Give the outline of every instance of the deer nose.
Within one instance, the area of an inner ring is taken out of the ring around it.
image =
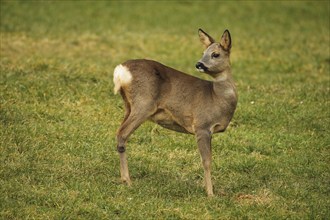
[[[197,62],[196,67],[197,69],[202,70],[206,70],[207,68],[206,67],[203,63],[199,62]]]
[[[198,69],[203,68],[204,65],[200,62],[197,62],[196,65],[197,70]]]

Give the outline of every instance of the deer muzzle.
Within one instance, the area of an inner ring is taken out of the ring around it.
[[[206,72],[208,68],[202,63],[201,62],[197,62],[196,66],[195,66],[198,71],[202,72]]]

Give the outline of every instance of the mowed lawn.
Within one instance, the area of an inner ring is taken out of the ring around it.
[[[329,52],[330,5],[329,1],[277,2],[158,1],[127,1],[119,2],[97,1],[6,1],[0,0],[0,219],[326,219],[330,218],[330,178],[329,169],[330,159]],[[233,73],[239,95],[237,111],[227,131],[213,136],[213,154],[212,175],[216,197],[207,199],[203,184],[203,171],[194,136],[169,131],[149,122],[145,123],[132,135],[127,148],[129,167],[133,185],[128,187],[120,183],[119,160],[116,148],[115,133],[124,115],[122,98],[113,94],[112,72],[116,65],[130,58],[145,58],[157,60],[165,64],[203,79],[211,79],[195,70],[195,63],[200,59],[203,49],[196,32],[201,28],[218,40],[225,29],[230,29],[233,43],[231,57]]]

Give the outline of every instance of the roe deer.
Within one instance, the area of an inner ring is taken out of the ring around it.
[[[219,43],[201,29],[198,30],[199,38],[206,48],[201,59],[197,62],[196,67],[199,71],[208,74],[213,77],[213,81],[209,81],[200,79],[171,68],[155,61],[142,59],[134,60],[129,60],[117,66],[114,71],[114,93],[119,91],[124,101],[126,113],[123,121],[117,132],[117,148],[120,158],[120,167],[121,179],[129,185],[131,184],[125,152],[127,139],[144,121],[150,120],[166,128],[179,132],[194,134],[196,138],[204,170],[204,178],[206,190],[208,196],[213,196],[213,188],[211,178],[211,137],[213,133],[224,132],[234,114],[237,102],[237,95],[235,85],[231,73],[230,57],[231,39],[229,31],[225,30]]]

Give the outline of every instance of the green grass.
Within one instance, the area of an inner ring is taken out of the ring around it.
[[[330,156],[329,65],[330,61],[329,40],[329,2],[178,2],[32,1],[1,1],[0,34],[1,39],[0,60],[0,219],[236,219],[327,219],[330,215],[330,181],[329,168]],[[115,133],[123,117],[123,103],[120,96],[113,95],[112,71],[117,64],[131,58],[149,58],[200,77],[207,78],[194,70],[194,64],[201,57],[202,49],[196,31],[200,27],[218,39],[227,27],[231,32],[233,41],[232,56],[232,66],[239,93],[239,104],[231,125],[225,133],[213,135],[213,178],[216,197],[207,199],[203,186],[203,171],[194,137],[169,131],[151,123],[146,123],[133,134],[128,146],[129,167],[133,183],[132,187],[121,185],[119,178],[119,160],[116,150]]]

